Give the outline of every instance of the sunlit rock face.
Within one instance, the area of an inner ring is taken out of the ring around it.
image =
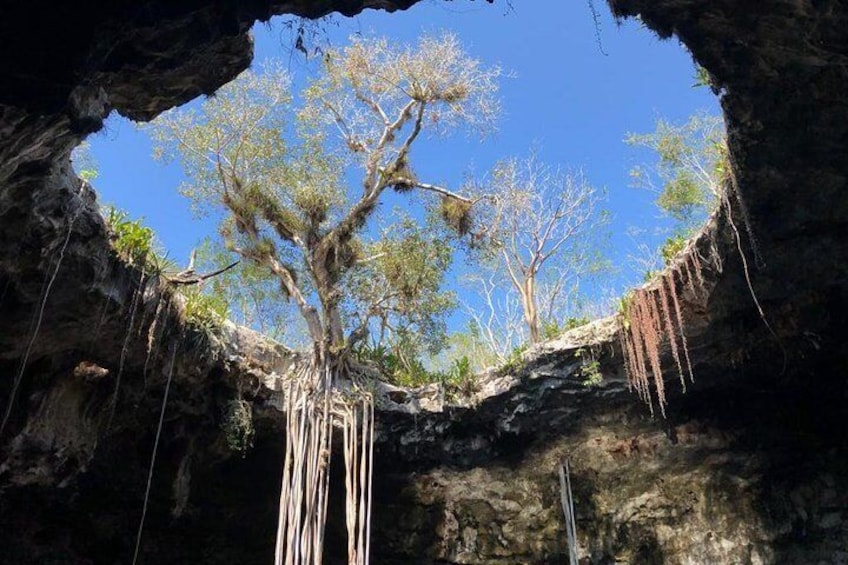
[[[530,352],[524,369],[486,375],[477,393],[451,407],[440,390],[381,392],[372,551],[374,563],[563,563],[567,556],[557,471],[563,459],[571,464],[580,556],[591,563],[843,563],[848,561],[848,398],[845,326],[848,309],[848,199],[844,184],[848,167],[848,46],[844,40],[848,9],[841,1],[617,0],[609,4],[621,17],[638,15],[662,36],[677,35],[712,74],[726,114],[739,194],[704,232],[697,246],[704,257],[715,246],[722,265],[707,272],[707,295],[682,298],[696,380],[684,396],[674,374],[668,375],[668,419],[654,418],[628,390],[613,323],[601,322]],[[247,30],[254,21],[282,11],[317,15],[335,8],[349,14],[366,7],[407,8],[411,2],[195,2],[186,8],[165,2],[58,5],[31,1],[4,8],[0,29],[0,116],[0,400],[3,411],[14,387],[17,394],[0,445],[0,563],[110,563],[131,561],[167,375],[173,376],[141,550],[142,563],[270,563],[283,451],[278,381],[295,359],[292,353],[247,330],[230,327],[211,341],[182,325],[178,301],[154,279],[146,278],[114,257],[92,190],[75,178],[68,164],[69,151],[113,109],[140,120],[215,89],[248,65],[252,52]],[[257,444],[244,457],[231,451],[225,442],[226,408],[239,388],[255,406]],[[328,563],[344,562],[344,522],[338,475],[328,527]],[[599,387],[584,387],[580,367],[586,348],[597,352],[604,378]]]

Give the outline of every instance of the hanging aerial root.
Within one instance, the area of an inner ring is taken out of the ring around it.
[[[632,357],[629,365],[636,370],[629,376],[630,384],[642,400],[648,404],[653,415],[653,405],[650,393],[648,375],[643,333],[644,329],[638,307],[638,297],[634,295],[630,302],[628,309],[629,318],[627,326],[629,332],[631,345],[629,353]]]
[[[566,530],[566,535],[569,552],[569,565],[578,565],[579,561],[579,555],[577,543],[576,526],[576,516],[574,510],[574,502],[570,479],[569,461],[567,459],[560,465],[559,472],[561,505],[564,513]]]
[[[155,311],[153,319],[147,331],[146,356],[142,374],[145,385],[147,381],[148,370],[151,359],[155,359],[158,354],[159,345],[164,334],[167,324],[167,313],[169,313],[171,304],[171,299],[165,300],[160,296]],[[164,321],[161,322],[161,329],[160,326],[160,318],[165,314]]]
[[[106,430],[110,430],[113,422],[119,397],[120,387],[133,329],[138,308],[142,300],[143,291],[145,283],[145,277],[143,272],[139,278],[139,286],[134,292],[130,310],[130,317],[126,333],[123,342],[119,362],[119,366],[116,378],[115,386],[111,402],[109,415],[107,421]]]
[[[648,286],[635,290],[619,316],[620,343],[625,360],[624,364],[630,386],[649,407],[653,415],[653,398],[657,400],[661,413],[665,416],[666,400],[661,361],[663,348],[668,347],[677,370],[682,389],[686,392],[686,381],[695,382],[680,302],[680,289],[688,289],[693,300],[705,298],[707,293],[704,268],[720,272],[721,262],[715,243],[711,241],[707,263],[699,254],[696,246],[692,245],[678,261],[658,277]],[[652,380],[654,392],[650,391]]]
[[[46,283],[33,322],[32,330],[24,353],[14,378],[6,409],[0,424],[0,437],[2,437],[11,415],[16,397],[26,369],[31,352],[39,333],[43,319],[46,305],[62,264],[72,233],[74,224],[83,208],[79,206],[68,222],[66,235],[59,250],[54,269]]]
[[[780,338],[774,330],[768,320],[756,293],[753,287],[747,257],[743,249],[740,233],[733,219],[729,198],[725,194],[725,206],[728,212],[727,213],[728,222],[732,230],[737,249],[739,253],[746,282],[754,304],[764,325],[775,340],[783,355],[783,366],[781,371],[781,375],[785,373],[788,362],[788,354]],[[751,231],[751,241],[752,247],[756,245]],[[736,194],[740,196],[737,186]],[[759,251],[754,248],[755,255]],[[748,228],[750,231],[750,224]]]
[[[680,264],[681,265],[680,276],[686,286],[690,292],[692,297],[694,298],[698,296],[698,291],[695,286],[693,273],[691,268],[690,270],[689,264],[691,257],[688,253]]]
[[[143,531],[148,505],[156,459],[163,425],[166,408],[176,360],[176,346],[172,350],[168,371],[167,379],[153,449],[149,466],[144,498],[142,512],[137,533],[136,541],[132,563],[135,565],[137,563],[140,550]]]
[[[676,364],[680,378],[681,386],[684,393],[686,392],[686,382],[680,356],[675,328],[671,315],[670,303],[667,288],[667,277],[663,277],[660,282],[659,292],[660,294],[663,319],[667,333],[668,342],[671,348],[672,356]]]
[[[673,274],[665,279],[665,283],[668,287],[675,313],[675,318],[680,334],[681,343],[685,358],[689,377],[691,382],[695,381],[691,363],[688,344],[681,310]]]
[[[108,307],[112,300],[112,295],[117,291],[117,284],[113,282],[100,309],[100,312],[98,316],[98,320],[91,334],[91,341],[92,345],[97,344],[103,324],[105,323]]]
[[[662,378],[662,369],[660,359],[660,351],[661,337],[658,327],[658,322],[654,308],[655,304],[652,292],[637,294],[638,323],[642,324],[645,351],[650,364],[650,369],[653,376],[656,389],[656,394],[661,413],[665,416],[665,407],[666,401],[664,391],[664,382]]]
[[[286,448],[284,460],[275,559],[277,565],[321,564],[322,559],[328,497],[330,453],[332,438],[332,418],[330,396],[332,382],[331,367],[313,361],[296,372],[286,389]]]
[[[696,248],[693,247],[693,252],[689,254],[689,258],[692,265],[698,287],[702,290],[704,290],[705,281],[702,270],[701,265],[702,260],[698,254]]]
[[[374,421],[374,409],[373,396],[369,393],[361,393],[344,399],[340,402],[339,411],[344,440],[344,457],[346,468],[346,521],[348,541],[348,565],[366,565],[370,558],[370,524],[372,500]]]
[[[316,359],[297,370],[285,389],[286,441],[275,554],[275,565],[317,565],[322,564],[328,503],[330,460],[334,427],[341,428],[345,468],[346,508],[345,516],[348,535],[348,564],[353,565],[366,565],[370,558],[370,527],[373,477],[374,405],[372,394],[352,381],[337,384],[337,373],[345,371],[331,363]]]

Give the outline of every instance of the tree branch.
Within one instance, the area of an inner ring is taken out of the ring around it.
[[[427,191],[432,192],[470,204],[475,204],[483,199],[484,197],[473,199],[463,196],[448,189],[440,186],[421,182],[410,178],[396,176],[392,179],[395,184],[404,184],[418,188]]]
[[[175,285],[185,286],[203,283],[204,281],[224,273],[225,272],[230,270],[238,265],[241,261],[236,261],[225,267],[209,273],[197,275],[193,273],[179,273],[169,276],[164,274],[164,278],[169,282]]]
[[[354,88],[354,93],[357,99],[367,106],[382,120],[384,127],[388,127],[390,123],[389,119],[379,104],[364,95],[358,88]]]

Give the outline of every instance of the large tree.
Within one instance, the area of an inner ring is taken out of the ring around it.
[[[534,155],[525,159],[507,159],[497,164],[490,173],[484,186],[479,189],[487,196],[478,213],[485,230],[474,235],[483,240],[481,265],[485,268],[474,276],[484,304],[475,317],[479,330],[501,358],[507,351],[498,342],[503,340],[514,347],[516,339],[536,343],[542,340],[544,325],[563,323],[564,307],[572,298],[581,278],[599,266],[597,229],[605,220],[605,214],[599,209],[600,193],[586,181],[580,173],[566,173],[539,161]]]
[[[362,337],[362,309],[356,313],[360,323],[351,328],[342,315],[346,289],[340,283],[353,271],[372,268],[376,263],[365,257],[364,229],[387,190],[428,193],[442,200],[446,219],[461,228],[473,200],[416,177],[411,168],[411,149],[424,130],[446,134],[463,127],[479,131],[491,127],[499,109],[495,97],[498,69],[487,69],[464,54],[453,35],[424,39],[414,48],[399,48],[382,39],[357,39],[345,50],[325,53],[321,75],[302,93],[305,101],[295,124],[288,123],[291,98],[285,73],[275,68],[259,72],[249,71],[204,103],[200,111],[172,112],[158,119],[153,128],[160,152],[181,159],[189,179],[183,190],[201,207],[222,206],[228,212],[223,219],[221,231],[230,248],[243,257],[266,267],[278,277],[282,290],[299,308],[315,346],[323,352],[347,349]],[[374,296],[365,310],[385,318],[381,305],[390,302],[386,296]],[[359,167],[361,186],[357,189],[346,185],[349,164]],[[386,281],[404,285],[407,281],[391,277]],[[298,135],[297,141],[289,141],[294,129]],[[388,294],[399,290],[383,285]]]
[[[487,68],[467,55],[454,36],[426,37],[410,48],[375,38],[355,38],[347,49],[325,52],[320,72],[302,94],[302,105],[293,124],[288,120],[292,103],[287,76],[277,67],[247,72],[204,102],[198,110],[166,113],[151,126],[159,154],[180,159],[188,177],[184,190],[200,208],[213,209],[221,216],[221,233],[230,250],[274,275],[284,296],[294,303],[307,326],[313,353],[311,365],[290,386],[287,409],[289,425],[277,550],[277,562],[320,562],[327,487],[326,455],[331,445],[332,421],[342,419],[347,470],[349,561],[367,562],[367,526],[361,508],[371,467],[367,456],[373,437],[373,405],[367,391],[360,388],[362,404],[351,403],[351,384],[335,394],[335,382],[350,376],[349,354],[375,323],[380,329],[426,327],[448,306],[437,292],[446,264],[443,244],[406,220],[398,227],[381,230],[384,237],[368,238],[377,230],[368,221],[386,212],[379,206],[387,191],[418,193],[438,200],[443,220],[461,234],[469,232],[469,214],[476,201],[420,178],[412,172],[412,148],[426,133],[445,134],[461,129],[485,133],[497,115],[497,68]]]

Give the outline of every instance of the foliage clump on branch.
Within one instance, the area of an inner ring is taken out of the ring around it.
[[[473,225],[472,214],[473,202],[451,197],[443,197],[440,201],[439,212],[446,225],[453,229],[457,233],[463,236],[467,235],[471,232]]]
[[[685,240],[691,237],[726,198],[726,188],[730,170],[724,123],[722,117],[699,112],[689,118],[686,122],[677,124],[663,119],[658,120],[655,131],[647,134],[628,134],[624,141],[628,144],[650,150],[656,158],[656,163],[650,166],[635,166],[630,172],[634,185],[648,190],[656,194],[656,204],[660,210],[674,221],[676,225],[673,233],[666,241],[661,250],[662,258],[667,266],[675,254],[683,249]]]

